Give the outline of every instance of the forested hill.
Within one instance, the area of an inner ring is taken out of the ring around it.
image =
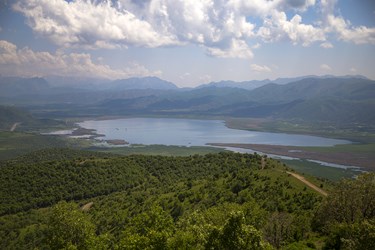
[[[257,155],[230,153],[209,154],[204,156],[172,157],[132,155],[128,157],[60,149],[52,150],[41,151],[0,164],[0,229],[0,249],[272,249],[276,248],[291,249],[320,249],[323,245],[328,249],[373,249],[375,240],[375,192],[375,174],[366,174],[355,180],[348,180],[336,185],[307,177],[312,182],[329,192],[327,199],[287,172],[292,170],[274,160]]]
[[[36,130],[47,128],[54,126],[56,127],[64,124],[61,122],[56,120],[48,119],[38,119],[34,117],[31,113],[23,109],[12,106],[4,106],[0,105],[0,131]]]

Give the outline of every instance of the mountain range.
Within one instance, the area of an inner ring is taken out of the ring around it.
[[[78,84],[74,85],[74,78],[64,79],[60,77],[39,78],[0,77],[0,103],[8,105],[26,106],[36,114],[43,115],[67,116],[98,115],[192,115],[242,117],[269,117],[285,119],[295,119],[336,123],[355,123],[374,124],[375,117],[375,81],[359,76],[346,76],[342,77],[328,76],[306,76],[295,78],[281,78],[274,80],[257,80],[242,82],[225,81],[206,84],[192,89],[179,88],[174,84],[156,77],[122,79],[113,81],[76,79]],[[46,107],[54,107],[47,110]]]

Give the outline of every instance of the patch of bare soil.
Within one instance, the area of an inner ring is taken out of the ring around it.
[[[92,207],[93,203],[94,202],[90,202],[86,204],[81,207],[81,210],[84,211],[90,211],[88,210]]]

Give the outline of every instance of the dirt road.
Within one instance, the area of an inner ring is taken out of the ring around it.
[[[307,180],[302,176],[298,174],[291,172],[287,171],[285,172],[291,175],[297,179],[304,183],[311,188],[323,195],[326,196],[328,195],[327,192],[326,192],[320,188],[313,184]]]
[[[90,202],[86,204],[81,207],[82,212],[83,211],[87,211],[92,207],[93,203],[94,202]]]
[[[17,122],[13,124],[10,130],[12,132],[15,130],[17,126],[21,124],[21,122]]]

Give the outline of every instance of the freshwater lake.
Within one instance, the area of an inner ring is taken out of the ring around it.
[[[326,138],[314,136],[279,133],[273,133],[249,131],[233,129],[226,127],[224,121],[220,120],[171,119],[172,118],[127,118],[125,119],[101,120],[90,120],[78,123],[79,126],[88,129],[95,129],[98,134],[104,135],[98,139],[108,140],[119,139],[125,140],[131,144],[138,144],[151,145],[155,144],[185,146],[204,146],[208,143],[237,143],[260,144],[295,146],[331,146],[339,144],[347,144],[351,141]]]

